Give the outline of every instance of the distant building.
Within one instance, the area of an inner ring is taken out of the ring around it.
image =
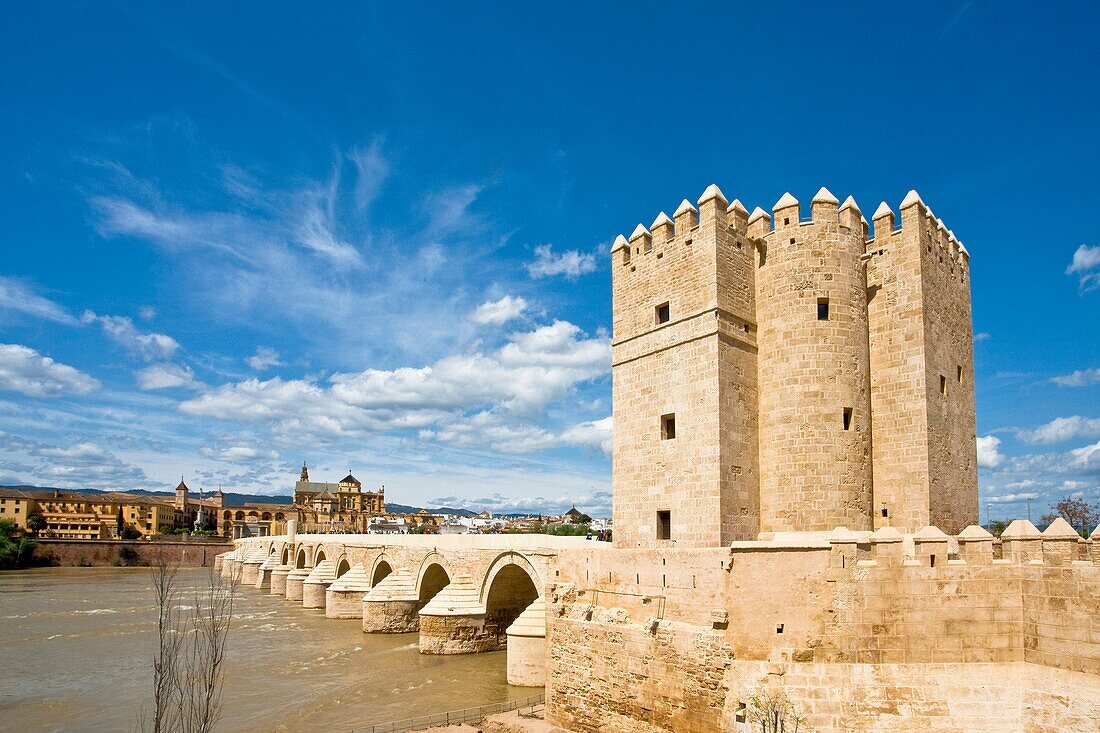
[[[181,480],[174,497],[117,492],[91,493],[10,489],[0,489],[0,519],[12,519],[20,528],[27,529],[27,517],[40,513],[47,524],[39,533],[42,537],[77,539],[107,539],[121,537],[127,529],[145,536],[156,534],[164,528],[193,530],[201,508],[206,529],[216,529],[218,521],[217,511],[221,506],[221,498],[216,494],[214,498],[201,500],[191,497],[185,482]]]
[[[386,514],[383,485],[378,491],[363,491],[361,482],[351,473],[337,483],[314,482],[309,480],[308,467],[303,463],[299,480],[295,483],[294,496],[294,505],[299,525],[299,532],[367,532],[371,518]]]

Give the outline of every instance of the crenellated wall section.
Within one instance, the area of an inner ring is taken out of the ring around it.
[[[859,730],[1085,730],[1074,723],[1100,712],[1100,534],[1086,542],[1062,521],[1041,534],[1028,522],[1016,522],[999,541],[977,526],[951,537],[930,526],[906,536],[889,527],[872,532],[791,533],[766,541],[735,543],[729,548],[689,550],[618,550],[593,557],[571,550],[560,553],[547,597],[548,707],[555,722],[572,730],[737,730],[738,706],[763,688],[781,687],[819,732]],[[1006,725],[1005,710],[1018,717]]]

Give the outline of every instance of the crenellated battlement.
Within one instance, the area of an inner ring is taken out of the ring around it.
[[[844,569],[850,567],[879,568],[917,567],[948,569],[961,566],[1018,566],[1023,565],[1056,567],[1079,566],[1083,567],[1100,566],[1100,528],[1086,541],[1063,519],[1059,518],[1042,532],[1027,520],[1016,520],[997,538],[978,525],[971,525],[953,537],[935,527],[928,526],[915,533],[903,534],[887,525],[873,532],[855,532],[843,527],[836,528],[827,538],[831,548],[831,567]]]
[[[705,546],[752,538],[761,531],[827,531],[838,525],[872,531],[888,524],[910,533],[931,524],[957,533],[978,518],[968,255],[964,246],[913,190],[894,208],[883,202],[868,221],[853,195],[841,199],[823,186],[804,204],[789,191],[768,207],[749,207],[711,183],[694,202],[687,198],[614,240],[613,252],[613,392],[616,405],[615,490],[630,499],[616,504],[617,539],[625,546],[659,546],[658,520],[679,546]],[[671,418],[676,423],[677,440],[669,440],[660,420]]]

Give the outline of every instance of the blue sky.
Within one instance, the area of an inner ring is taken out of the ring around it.
[[[957,1],[894,9],[878,3],[789,5],[757,3],[522,7],[475,5],[44,3],[0,9],[0,190],[5,222],[0,240],[0,483],[164,489],[184,475],[192,485],[285,494],[305,459],[316,478],[338,479],[347,468],[397,502],[554,510],[575,503],[605,514],[610,500],[609,245],[613,238],[717,182],[729,197],[768,209],[787,189],[805,201],[823,184],[869,211],[916,188],[972,253],[983,514],[1020,516],[1030,495],[1040,509],[1066,493],[1100,500],[1100,240],[1094,208],[1100,196],[1098,9],[1092,5]]]

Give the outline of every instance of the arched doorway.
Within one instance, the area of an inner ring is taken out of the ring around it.
[[[392,568],[388,561],[381,560],[375,566],[371,581],[371,586],[372,588],[380,583],[385,578],[392,573]]]
[[[298,553],[295,564],[296,569],[301,569],[306,567],[306,552],[305,548],[301,548]]]
[[[516,564],[508,564],[501,567],[492,578],[485,596],[486,618],[486,632],[497,636],[500,645],[504,646],[507,640],[506,630],[530,604],[538,598],[539,594],[535,582],[523,566]]]
[[[337,566],[336,573],[336,577],[339,578],[350,569],[350,564],[346,557],[340,560]]]
[[[443,566],[437,563],[431,563],[425,570],[422,575],[419,591],[419,601],[418,610],[423,607],[440,591],[450,583],[450,578]]]

